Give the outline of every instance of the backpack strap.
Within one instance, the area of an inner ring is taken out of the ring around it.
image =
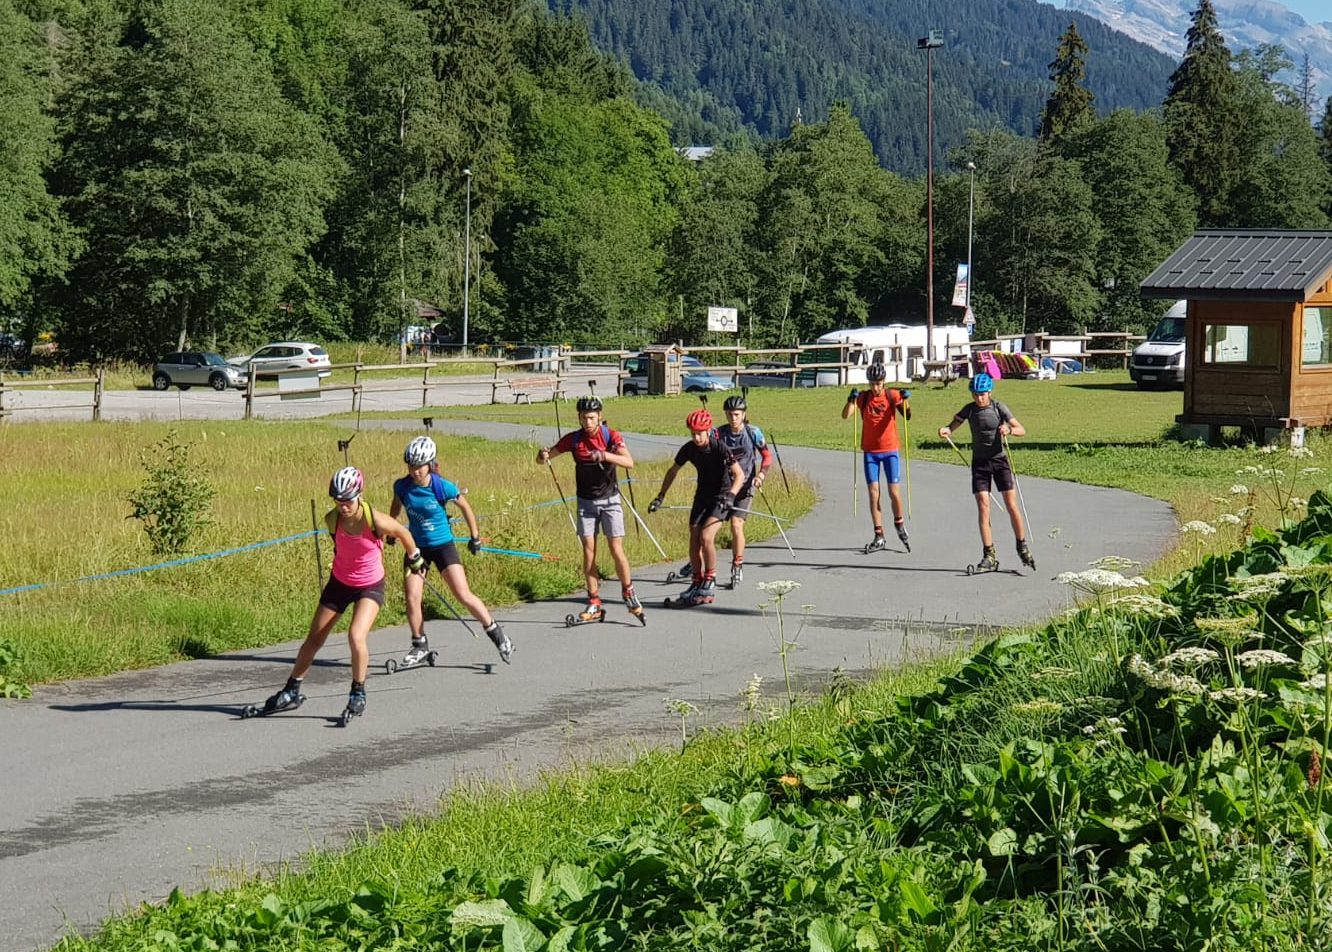
[[[369,502],[362,496],[362,505],[365,511],[364,516],[372,530],[374,537],[378,540],[382,540],[383,536],[375,523],[375,516],[373,508]],[[338,519],[338,511],[336,507],[327,512],[325,516],[325,523],[330,536],[336,539],[336,530]]]

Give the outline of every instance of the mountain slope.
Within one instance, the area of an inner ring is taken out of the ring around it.
[[[743,0],[549,0],[551,7],[583,16],[598,47],[625,60],[649,89],[644,99],[674,118],[676,144],[742,128],[765,137],[783,136],[797,119],[820,121],[835,100],[849,100],[885,166],[909,173],[923,169],[926,132],[926,62],[915,41],[932,27],[944,30],[946,46],[934,52],[936,158],[962,143],[967,129],[1003,126],[1028,135],[1035,131],[1050,85],[1047,72],[1061,34],[1074,19],[1091,49],[1088,82],[1102,111],[1124,106],[1142,110],[1160,103],[1175,61],[1083,14],[1069,13],[1032,0],[954,0],[948,3],[928,2],[922,14],[920,0],[789,0],[750,3]]]

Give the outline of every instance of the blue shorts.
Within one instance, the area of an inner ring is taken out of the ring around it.
[[[901,465],[898,451],[890,451],[879,453],[864,452],[864,472],[867,485],[879,483],[880,479],[880,470],[881,464],[885,472],[888,484],[898,484],[901,480]]]

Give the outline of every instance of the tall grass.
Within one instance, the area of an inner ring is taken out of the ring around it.
[[[218,489],[210,524],[196,542],[195,553],[208,553],[310,530],[312,499],[320,526],[327,507],[327,479],[344,462],[336,441],[348,434],[330,424],[250,422],[189,423],[28,424],[0,427],[0,479],[12,504],[0,511],[0,589],[53,581],[52,587],[0,597],[1,636],[18,646],[24,658],[16,676],[39,682],[94,675],[302,637],[318,593],[314,542],[307,539],[149,573],[74,584],[72,579],[156,563],[141,527],[129,518],[128,495],[145,477],[137,455],[172,429],[194,444],[192,458]],[[494,555],[465,556],[472,588],[491,606],[554,597],[576,590],[582,583],[579,549],[559,504],[531,508],[556,497],[548,475],[533,462],[535,447],[438,436],[443,474],[465,488],[491,546],[546,552],[558,561],[540,561]],[[400,459],[407,433],[362,430],[351,445],[351,461],[365,470],[370,504],[389,511],[392,481],[405,472]],[[654,517],[655,532],[673,558],[686,552],[687,528],[681,512]],[[783,514],[793,518],[813,505],[808,483],[793,483],[793,495],[772,498]],[[635,565],[660,559],[648,540],[630,532],[625,547]],[[644,485],[656,486],[666,464],[641,465],[634,474]],[[402,621],[401,599],[390,597],[381,618],[386,625]],[[400,562],[389,554],[389,591],[400,586]],[[763,535],[774,530],[757,523],[751,531]],[[331,551],[325,538],[321,552],[326,563]],[[465,536],[465,523],[457,522],[454,530]]]

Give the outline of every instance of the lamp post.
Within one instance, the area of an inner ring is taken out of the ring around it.
[[[974,281],[974,276],[972,264],[972,251],[974,220],[974,197],[976,164],[972,161],[968,161],[966,167],[970,174],[968,226],[967,265],[968,282],[966,287],[965,304],[966,311],[970,312],[970,301],[972,285]]]
[[[932,61],[933,50],[944,45],[942,30],[931,29],[927,36],[918,40],[916,48],[925,50],[927,55],[927,273],[926,277],[927,315],[926,362],[933,359],[934,300],[933,295],[933,250],[934,234],[932,185],[933,175]]]
[[[463,172],[465,183],[465,219],[464,264],[464,288],[462,342],[462,351],[465,356],[468,348],[470,281],[470,198],[472,175],[470,167],[464,167]]]

